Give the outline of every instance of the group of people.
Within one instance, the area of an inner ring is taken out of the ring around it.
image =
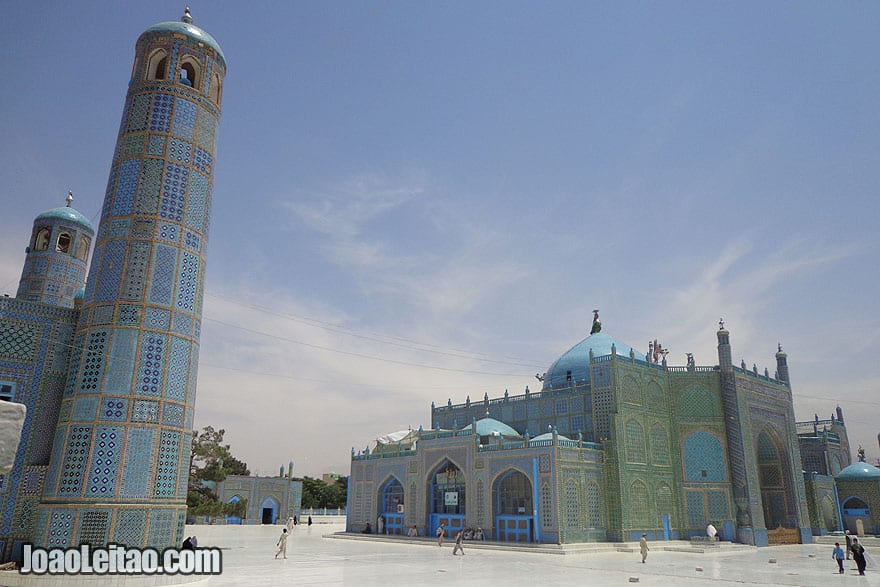
[[[848,530],[845,531],[846,549],[846,553],[841,547],[839,543],[835,543],[835,547],[832,554],[832,558],[838,563],[838,572],[841,574],[845,573],[843,559],[847,560],[852,559],[856,564],[860,575],[864,576],[866,567],[865,549],[863,545],[859,543],[858,538],[853,537]]]
[[[464,556],[463,544],[462,544],[465,537],[465,530],[463,529],[456,533],[454,548],[452,554],[456,556],[459,552]],[[441,523],[436,532],[438,540],[438,546],[442,546],[443,540],[447,533],[445,524]]]

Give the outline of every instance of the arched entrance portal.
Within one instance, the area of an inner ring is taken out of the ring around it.
[[[493,485],[493,503],[496,532],[496,539],[500,541],[523,542],[532,542],[534,520],[533,513],[534,509],[533,502],[532,484],[526,475],[519,471],[511,470],[498,478]]]
[[[872,533],[874,526],[870,509],[867,503],[858,497],[850,497],[844,501],[842,510],[843,516],[844,527],[851,532],[862,536],[865,532]]]
[[[445,524],[448,536],[452,537],[457,532],[465,528],[466,496],[466,483],[464,473],[454,464],[450,460],[445,460],[430,477],[429,495],[431,496],[430,513],[428,528],[429,535],[434,536],[441,523]]]
[[[377,520],[376,532],[386,534],[403,534],[404,510],[404,490],[401,483],[397,479],[392,477],[381,487],[379,497],[380,501],[378,510],[383,521],[381,530]]]
[[[275,524],[278,518],[279,506],[278,501],[271,497],[266,497],[261,504],[260,508],[261,514],[261,524]]]
[[[794,493],[788,463],[788,455],[774,436],[765,430],[760,433],[757,440],[757,462],[764,519],[770,544],[800,543],[800,534],[797,528],[797,519],[794,502],[792,498]]]

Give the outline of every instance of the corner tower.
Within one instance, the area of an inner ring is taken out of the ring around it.
[[[39,302],[48,305],[72,308],[76,297],[85,283],[87,261],[94,230],[88,219],[72,207],[73,195],[68,193],[66,207],[60,207],[44,212],[36,217],[28,247],[16,298]]]
[[[185,517],[207,241],[215,152],[215,135],[219,119],[226,64],[222,51],[211,35],[194,25],[188,9],[180,21],[164,22],[148,28],[139,38],[102,211],[101,221],[79,322],[75,335],[50,465],[35,525],[35,543],[50,547],[65,547],[86,542],[97,545],[112,542],[134,547],[165,547],[181,543]]]

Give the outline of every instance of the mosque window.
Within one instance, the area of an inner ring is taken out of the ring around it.
[[[50,228],[46,227],[38,227],[35,234],[34,245],[34,251],[43,251],[47,250],[50,238]]]
[[[148,61],[147,74],[147,78],[150,80],[165,80],[167,77],[168,61],[166,52],[162,49],[158,49],[152,53]]]
[[[90,239],[82,235],[79,239],[79,244],[76,253],[76,257],[81,260],[86,261],[90,245]]]
[[[590,482],[587,486],[588,525],[592,528],[598,528],[602,527],[602,519],[600,491],[598,484],[594,482]]]
[[[636,420],[628,420],[625,427],[626,433],[626,451],[627,461],[633,463],[647,463],[644,432],[642,427]]]
[[[71,236],[68,232],[63,232],[59,234],[56,244],[55,251],[63,253],[69,253],[72,240]]]
[[[566,504],[565,508],[566,522],[566,526],[573,528],[580,528],[579,501],[579,489],[576,481],[571,479],[566,482],[565,495]]]
[[[199,84],[199,65],[192,57],[187,56],[181,59],[179,83],[198,89]]]

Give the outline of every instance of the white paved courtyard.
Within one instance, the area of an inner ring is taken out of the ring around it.
[[[568,548],[565,554],[498,549],[491,545],[465,544],[465,556],[453,556],[450,542],[439,548],[433,539],[383,539],[378,537],[328,538],[343,529],[342,524],[316,524],[311,527],[298,525],[288,540],[288,560],[272,558],[281,526],[187,526],[187,533],[197,535],[200,546],[219,546],[223,553],[223,574],[206,580],[177,578],[177,582],[214,586],[327,585],[374,586],[471,585],[484,584],[495,586],[522,585],[633,585],[686,587],[704,585],[733,585],[823,587],[842,585],[880,586],[880,541],[868,540],[868,575],[859,578],[852,561],[846,561],[846,574],[838,575],[829,544],[784,546],[761,549],[737,546],[704,553],[663,551],[670,543],[654,542],[646,564],[642,564],[635,543],[631,552],[619,552],[605,545],[602,552],[580,552]],[[15,581],[4,582],[5,573],[0,573],[0,585],[116,585],[145,586],[175,582],[171,577],[112,578],[87,577],[46,579],[14,577]]]
[[[639,552],[618,552],[553,554],[480,548],[465,542],[465,556],[453,556],[451,543],[439,548],[431,539],[382,541],[375,538],[356,540],[321,537],[342,530],[342,526],[317,524],[310,527],[296,526],[288,542],[288,560],[275,560],[272,553],[281,527],[205,528],[199,545],[217,545],[224,549],[224,574],[210,580],[209,585],[345,585],[358,586],[474,584],[505,585],[628,585],[637,577],[639,585],[661,586],[736,585],[786,585],[803,587],[837,585],[880,586],[880,569],[875,568],[875,561],[880,564],[880,552],[869,552],[867,576],[859,577],[851,560],[847,562],[845,575],[839,575],[831,554],[832,546],[823,544],[790,546],[757,549],[744,547],[726,552],[700,554],[663,551],[664,543],[654,543],[646,564],[641,564]]]

